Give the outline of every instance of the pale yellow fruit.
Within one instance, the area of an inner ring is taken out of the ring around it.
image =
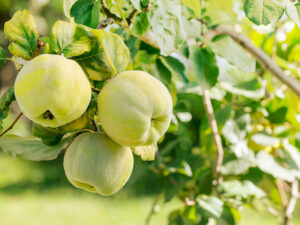
[[[14,86],[16,98],[21,110],[28,118],[37,123],[47,127],[57,127],[70,122],[80,117],[86,110],[91,98],[91,87],[89,82],[82,69],[75,61],[67,59],[65,57],[56,55],[44,54],[37,57],[26,63],[19,73]]]
[[[64,167],[66,175],[69,180],[74,186],[90,192],[96,192],[105,196],[114,194],[121,189],[130,177],[133,167],[134,160],[133,159],[133,155],[129,147],[125,147],[118,144],[113,141],[103,133],[85,133],[77,137],[67,150],[64,157]]]
[[[129,146],[139,146],[155,144],[168,128],[170,123],[172,112],[172,99],[166,87],[157,79],[145,72],[139,71],[127,71],[119,74],[106,84],[98,96],[98,105],[99,119],[104,130],[112,139],[122,145]]]

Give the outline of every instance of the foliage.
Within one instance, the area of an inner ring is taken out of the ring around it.
[[[292,196],[289,191],[290,183],[300,179],[300,103],[299,98],[281,82],[273,78],[272,74],[245,51],[243,43],[237,43],[228,36],[220,35],[210,40],[207,36],[220,24],[234,25],[233,27],[251,39],[256,47],[260,48],[282,68],[287,74],[299,80],[300,19],[299,15],[300,9],[299,3],[273,0],[192,1],[166,0],[130,0],[100,1],[64,0],[64,8],[67,21],[57,21],[53,26],[49,36],[40,39],[33,16],[26,10],[16,12],[12,18],[5,24],[4,34],[10,41],[9,51],[15,57],[20,57],[27,60],[44,53],[61,54],[78,62],[87,74],[96,94],[110,78],[122,71],[133,69],[146,71],[162,81],[166,85],[172,96],[174,104],[172,122],[167,132],[158,143],[158,152],[156,146],[138,147],[132,150],[144,160],[156,160],[144,164],[158,177],[165,203],[176,197],[185,205],[169,214],[169,225],[190,224],[208,224],[212,219],[219,224],[237,224],[239,219],[239,208],[259,200],[268,208],[272,207],[278,210],[285,210],[281,197],[282,189],[278,188],[278,183],[284,183],[283,191]],[[3,152],[29,160],[53,160],[69,142],[72,136],[101,127],[93,127],[93,120],[97,110],[95,102],[91,102],[90,106],[84,115],[77,120],[57,129],[49,129],[33,124],[33,137],[21,137],[6,135],[0,138],[0,147]],[[210,124],[211,120],[206,114],[203,90],[209,90],[215,117],[225,153],[221,169],[222,183],[216,185],[216,172],[214,165],[217,153]],[[14,100],[12,87],[0,100],[0,128],[7,115],[11,104]],[[4,63],[4,51],[0,48],[0,66]],[[107,19],[113,19],[114,25],[108,24]]]

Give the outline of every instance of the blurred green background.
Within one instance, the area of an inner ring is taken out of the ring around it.
[[[0,225],[97,225],[144,225],[151,210],[156,211],[149,224],[156,225],[162,225],[167,224],[169,212],[180,207],[180,202],[175,199],[164,205],[153,207],[153,202],[159,197],[161,182],[158,177],[148,169],[146,162],[142,163],[139,158],[135,157],[135,167],[131,178],[125,188],[112,197],[102,197],[96,194],[92,194],[73,188],[65,177],[62,165],[62,156],[52,162],[30,162],[8,157],[0,152]],[[28,9],[34,15],[41,33],[46,35],[53,23],[59,19],[64,19],[62,4],[62,0],[0,0],[0,45],[7,49],[7,41],[4,37],[3,30],[4,22],[10,19],[14,12],[19,9]],[[243,218],[240,222],[241,225],[263,224],[267,225],[276,224],[276,219],[263,211],[256,211],[252,208],[243,208]],[[0,96],[13,84],[17,71],[12,63],[8,62],[0,71]],[[26,135],[29,131],[30,124],[23,117],[11,132]],[[15,105],[11,114],[5,121],[6,127],[10,124],[18,110]],[[294,219],[294,225],[300,225],[300,207],[298,207]]]

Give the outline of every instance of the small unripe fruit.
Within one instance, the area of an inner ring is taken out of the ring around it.
[[[45,54],[36,57],[24,65],[17,77],[14,88],[17,101],[24,115],[36,123],[48,127],[57,127],[68,123],[80,117],[86,110],[91,98],[91,87],[89,82],[82,69],[75,61],[67,59],[64,56]]]
[[[166,87],[157,79],[145,72],[139,71],[127,71],[119,74],[107,83],[101,91],[98,98],[98,105],[99,119],[104,130],[110,138],[122,145],[129,146],[142,146],[155,144],[168,128],[171,120],[172,110],[172,99]]]
[[[74,186],[90,192],[96,192],[105,196],[112,195],[121,189],[130,177],[133,167],[133,163],[134,163],[132,151],[129,147],[125,147],[118,144],[113,141],[103,133],[84,133],[77,137],[67,150],[64,157],[64,167],[66,175],[69,180]]]

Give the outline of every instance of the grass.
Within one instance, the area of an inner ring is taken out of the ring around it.
[[[149,197],[145,198],[126,198],[122,197],[118,198],[102,198],[95,195],[76,195],[75,192],[61,192],[44,195],[40,195],[36,193],[29,193],[19,196],[0,195],[0,224],[3,225],[85,225],[140,225],[145,224],[145,220],[151,208],[153,200]],[[176,201],[172,201],[162,207],[161,211],[152,217],[151,224],[154,225],[167,224],[167,215],[180,204]]]

